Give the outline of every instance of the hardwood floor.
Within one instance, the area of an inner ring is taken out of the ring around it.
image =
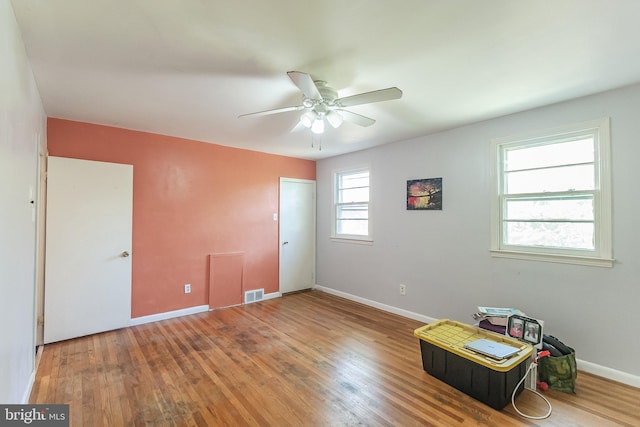
[[[350,426],[640,426],[640,390],[580,372],[575,395],[552,391],[546,393],[553,406],[553,412],[547,420],[535,421],[520,418],[510,405],[498,412],[423,372],[419,343],[412,333],[421,323],[317,291],[308,291],[248,305],[158,322],[47,345],[42,355],[30,403],[70,403],[71,425],[80,426]],[[547,406],[537,397],[526,390],[515,400],[522,412],[544,414]]]

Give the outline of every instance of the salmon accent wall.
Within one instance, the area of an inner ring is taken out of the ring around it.
[[[279,206],[279,177],[315,180],[316,162],[273,155],[173,137],[92,124],[49,118],[47,124],[48,154],[55,156],[129,164],[134,165],[133,200],[132,296],[132,318],[208,304],[209,254],[244,253],[243,291],[264,288],[266,294],[278,291],[279,255],[278,222],[272,219]],[[185,283],[191,284],[191,294],[184,294]]]

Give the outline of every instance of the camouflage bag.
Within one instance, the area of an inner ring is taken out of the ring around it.
[[[539,380],[548,384],[549,388],[563,392],[575,394],[575,382],[577,375],[577,368],[575,356],[575,351],[571,348],[571,353],[563,356],[552,356],[540,358],[538,362],[538,374]]]

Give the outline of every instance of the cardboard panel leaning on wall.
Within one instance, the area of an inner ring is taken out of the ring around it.
[[[50,118],[48,122],[49,155],[130,164],[134,165],[133,237],[132,264],[132,318],[208,304],[209,254],[244,252],[244,290],[264,288],[266,293],[278,292],[278,222],[273,220],[273,214],[278,211],[279,177],[284,176],[303,179],[315,179],[315,162],[261,153],[155,134]],[[191,283],[191,294],[185,294],[183,286]]]

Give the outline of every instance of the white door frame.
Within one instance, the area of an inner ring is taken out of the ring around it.
[[[279,293],[282,294],[283,272],[283,245],[286,244],[283,240],[282,232],[283,226],[283,210],[282,187],[283,183],[292,183],[311,184],[313,193],[312,202],[312,216],[311,221],[314,232],[310,243],[312,252],[312,286],[315,286],[316,274],[316,180],[311,180],[282,177],[280,178],[279,195],[279,259]],[[286,221],[286,216],[285,214],[284,219]]]
[[[35,295],[36,299],[35,322],[35,343],[37,347],[43,344],[44,330],[44,294],[45,272],[45,246],[46,224],[46,200],[47,178],[47,163],[48,153],[46,148],[40,142],[40,134],[38,134],[38,184],[36,192],[36,240],[36,290]]]

